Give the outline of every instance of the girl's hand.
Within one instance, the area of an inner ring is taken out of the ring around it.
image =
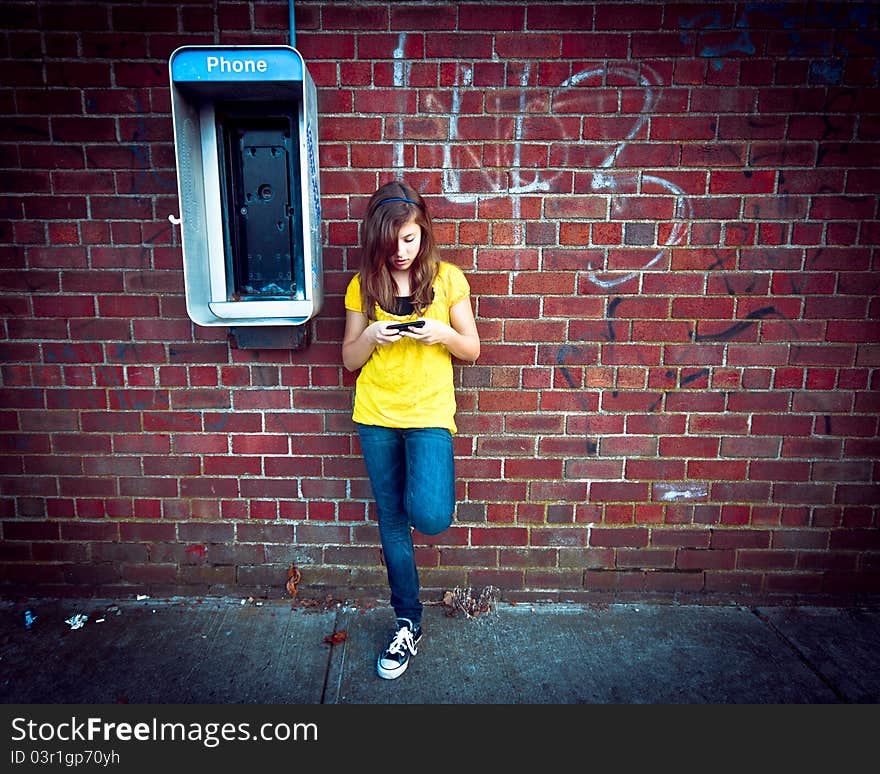
[[[400,336],[404,336],[415,339],[426,345],[441,344],[445,344],[454,331],[451,327],[438,320],[427,318],[419,318],[424,319],[425,325],[420,328],[411,328],[400,333]]]
[[[374,346],[385,346],[400,339],[397,331],[387,327],[390,323],[387,321],[376,321],[368,326],[365,332],[367,338]]]

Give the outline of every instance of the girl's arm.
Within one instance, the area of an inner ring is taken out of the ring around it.
[[[371,324],[365,314],[350,310],[346,310],[346,323],[342,349],[343,364],[348,371],[356,371],[367,362],[376,346],[384,346],[400,339],[396,333],[386,332],[386,322],[378,321]]]
[[[424,317],[426,324],[422,329],[411,329],[399,335],[414,338],[427,345],[440,343],[444,345],[450,354],[459,359],[474,362],[480,355],[480,341],[469,297],[465,297],[449,309],[450,326],[439,321]]]
[[[450,323],[456,334],[445,344],[451,354],[459,359],[474,362],[480,355],[480,340],[473,312],[470,301],[470,297],[466,297],[450,308]]]

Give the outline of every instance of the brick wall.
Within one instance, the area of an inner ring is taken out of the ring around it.
[[[344,286],[358,264],[359,222],[366,199],[380,182],[404,174],[431,203],[443,256],[467,270],[484,350],[476,366],[456,365],[460,432],[456,440],[460,503],[453,528],[439,538],[420,539],[418,553],[428,597],[454,586],[499,586],[507,599],[853,599],[880,588],[878,205],[880,151],[878,6],[868,3],[296,3],[296,42],[318,86],[326,302],[304,351],[238,349],[226,329],[196,327],[186,317],[179,233],[167,216],[178,213],[167,66],[172,50],[186,44],[283,44],[289,41],[287,2],[20,2],[10,0],[0,16],[0,179],[2,342],[0,591],[48,594],[284,594],[290,565],[301,569],[303,597],[386,595],[369,490],[350,418],[354,378],[340,367]]]

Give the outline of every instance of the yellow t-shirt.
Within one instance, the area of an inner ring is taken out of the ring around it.
[[[357,423],[398,428],[429,427],[444,427],[455,433],[457,429],[454,420],[456,408],[451,355],[443,344],[426,345],[404,336],[398,341],[376,348],[361,369],[356,384],[353,419]],[[453,264],[441,262],[433,287],[434,299],[422,316],[449,324],[449,309],[471,293],[465,274]],[[356,274],[348,285],[345,296],[345,309],[363,312],[359,278]],[[417,313],[401,316],[388,313],[376,304],[376,319],[400,322],[419,318]]]

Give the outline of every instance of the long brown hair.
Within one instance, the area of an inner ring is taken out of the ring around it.
[[[397,252],[397,236],[401,227],[413,219],[421,231],[420,249],[410,269],[410,293],[412,305],[422,315],[433,299],[432,285],[439,269],[439,261],[430,216],[421,195],[404,181],[393,181],[380,186],[370,199],[364,221],[362,262],[359,274],[361,294],[366,316],[371,320],[375,319],[375,304],[390,312],[395,308],[396,285],[390,272],[388,258]]]

